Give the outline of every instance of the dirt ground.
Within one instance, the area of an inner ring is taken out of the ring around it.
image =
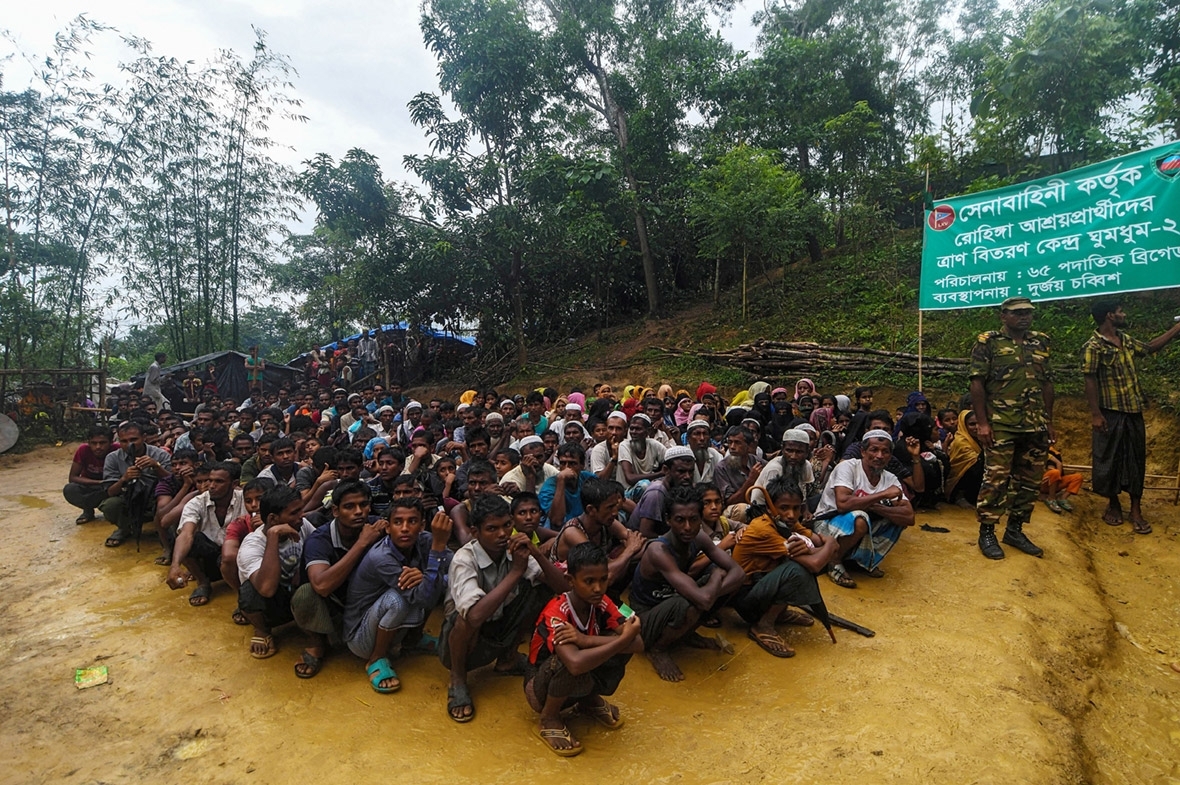
[[[296,630],[279,634],[280,655],[258,662],[247,656],[248,630],[229,622],[235,600],[219,585],[208,607],[190,608],[186,592],[168,590],[150,531],[141,547],[102,548],[110,527],[100,522],[75,527],[76,512],[61,499],[72,445],[0,458],[0,591],[5,607],[0,628],[0,744],[7,752],[0,783],[209,783],[364,782],[391,775],[408,782],[542,782],[573,775],[604,783],[851,782],[1007,783],[1179,783],[1180,775],[1180,521],[1165,494],[1150,494],[1144,509],[1156,532],[1147,538],[1101,524],[1099,501],[1083,493],[1075,515],[1058,517],[1040,505],[1028,530],[1047,553],[1042,561],[1014,553],[1001,562],[986,562],[978,553],[972,513],[949,506],[918,521],[948,527],[950,534],[909,530],[884,564],[887,576],[846,591],[820,579],[830,610],[877,631],[871,640],[840,630],[835,647],[818,628],[786,630],[797,657],[776,661],[749,642],[735,617],[726,617],[721,633],[737,647],[733,656],[694,651],[677,654],[688,679],[679,685],[660,682],[645,659],[635,659],[616,697],[628,724],[612,733],[576,717],[571,725],[588,749],[579,759],[559,760],[530,733],[534,722],[517,681],[479,672],[471,679],[478,715],[470,725],[457,725],[445,717],[445,672],[435,658],[417,657],[396,662],[404,687],[397,695],[378,695],[368,687],[360,660],[338,651],[315,680],[297,680],[291,668],[302,643]],[[80,691],[73,684],[74,668],[107,664],[111,683]]]

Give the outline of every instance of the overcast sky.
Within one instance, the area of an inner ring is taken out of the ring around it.
[[[252,25],[265,30],[272,50],[287,55],[298,72],[294,92],[302,101],[307,124],[286,122],[273,125],[273,137],[285,148],[274,155],[293,167],[323,151],[337,158],[353,147],[361,147],[379,157],[386,179],[408,179],[400,161],[405,154],[427,151],[423,133],[409,122],[406,104],[418,91],[437,91],[436,63],[423,44],[419,28],[420,0],[337,0],[333,2],[298,0],[160,0],[134,2],[114,0],[9,0],[0,21],[26,53],[44,55],[52,49],[53,35],[79,14],[152,42],[156,54],[201,62],[213,58],[219,48],[231,48],[248,60],[253,41]],[[114,35],[107,34],[94,43],[93,71],[101,77],[117,79],[116,63],[131,56]],[[748,19],[761,0],[746,0],[722,32],[740,48],[749,49],[755,33]],[[4,64],[6,90],[20,90],[28,84],[28,71],[15,57]],[[0,54],[10,54],[12,46],[0,40]]]

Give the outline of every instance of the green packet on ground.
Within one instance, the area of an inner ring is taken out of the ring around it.
[[[93,667],[76,669],[75,674],[75,684],[78,689],[84,689],[109,682],[109,675],[108,666],[95,666]]]

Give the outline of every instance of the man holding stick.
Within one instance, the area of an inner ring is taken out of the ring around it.
[[[1180,321],[1164,333],[1145,343],[1123,332],[1127,319],[1121,305],[1114,300],[1101,300],[1092,305],[1091,314],[1098,327],[1083,348],[1082,361],[1086,396],[1092,420],[1092,458],[1094,491],[1109,500],[1102,520],[1113,526],[1122,525],[1123,517],[1119,496],[1123,490],[1130,495],[1130,514],[1134,533],[1146,535],[1152,532],[1151,526],[1143,517],[1140,505],[1144,484],[1146,461],[1146,437],[1143,416],[1146,400],[1138,379],[1135,359],[1159,351],[1180,333]]]

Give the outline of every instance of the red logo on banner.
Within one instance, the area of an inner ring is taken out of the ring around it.
[[[956,215],[953,207],[949,205],[937,205],[931,211],[928,217],[928,224],[933,231],[942,231],[950,227],[954,222]]]

